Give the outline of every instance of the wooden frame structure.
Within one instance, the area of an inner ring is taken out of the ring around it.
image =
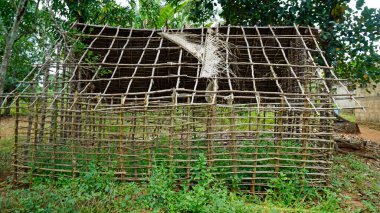
[[[333,149],[333,109],[340,106],[333,105],[336,99],[353,99],[352,94],[333,94],[328,85],[340,83],[327,62],[318,44],[318,31],[309,27],[292,26],[286,27],[257,27],[226,26],[214,28],[220,38],[228,44],[233,56],[227,54],[225,63],[236,75],[224,74],[208,79],[199,76],[202,63],[180,46],[160,36],[159,32],[185,33],[194,34],[201,45],[206,35],[206,28],[171,30],[130,29],[118,27],[100,26],[76,23],[72,32],[68,32],[47,55],[45,63],[40,64],[18,85],[16,90],[4,97],[3,107],[15,107],[16,121],[16,133],[14,157],[14,178],[19,181],[28,176],[55,176],[60,175],[75,176],[79,173],[88,171],[88,165],[92,163],[114,171],[117,178],[124,181],[140,181],[148,179],[155,165],[164,164],[173,167],[179,181],[189,179],[200,154],[206,155],[208,164],[216,175],[224,179],[229,185],[236,176],[240,181],[241,189],[256,193],[262,192],[270,179],[279,176],[280,172],[288,174],[303,174],[310,183],[316,185],[325,185],[328,179]],[[208,89],[210,81],[218,82],[218,88]]]

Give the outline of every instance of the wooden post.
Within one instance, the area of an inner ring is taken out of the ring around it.
[[[102,118],[104,118],[101,114],[97,114],[95,110],[94,111],[94,116],[98,121],[98,123],[97,128],[94,128],[94,133],[98,132],[98,138],[96,148],[97,146],[96,154],[97,152],[97,164],[102,161],[100,158],[100,156],[103,156],[103,153],[101,153],[101,147],[103,143],[101,142],[105,139],[104,135],[105,127],[105,119]]]
[[[250,106],[248,109],[248,114],[249,112],[248,117],[248,122],[249,120],[248,132],[249,130],[248,136],[250,139],[252,132],[252,119],[253,121],[252,115],[252,111]]]
[[[176,90],[174,87],[172,95],[172,106],[170,120],[169,140],[169,156],[170,166],[174,165],[173,164],[174,152],[173,146],[173,143],[175,139],[174,136],[176,132],[175,131],[175,118],[177,109],[176,106]]]
[[[187,153],[188,157],[187,166],[187,179],[190,179],[191,175],[191,152],[192,154],[191,145],[191,139],[192,139],[190,131],[191,131],[191,125],[190,127],[191,118],[190,113],[191,115],[191,109],[190,104],[191,100],[188,96],[186,109],[187,119],[186,137],[187,147]],[[190,182],[189,183],[190,185]]]
[[[118,144],[119,152],[119,162],[120,166],[121,176],[120,175],[121,180],[124,180],[125,176],[125,171],[124,154],[123,142],[124,138],[124,133],[123,131],[124,127],[123,123],[124,125],[123,112],[121,108],[120,110],[119,117],[120,121],[119,126],[119,146]]]
[[[37,149],[38,131],[38,99],[36,99],[36,101],[34,105],[34,121],[33,125],[34,131],[34,138],[32,148],[32,153],[31,160],[33,165],[32,169],[30,173],[30,176],[33,177],[34,175],[34,170],[37,166],[36,161],[36,153]]]
[[[216,106],[216,105],[213,100],[213,103],[209,105],[209,107],[207,121],[206,125],[207,125],[206,129],[207,135],[207,161],[209,166],[212,166],[213,164],[213,148],[214,132],[213,128],[215,124]]]
[[[71,138],[71,143],[72,161],[72,177],[75,177],[77,170],[77,161],[76,157],[77,151],[75,141],[75,137],[78,137],[77,134],[71,134],[69,133],[71,135],[70,140]],[[75,127],[78,127],[77,124],[75,124],[77,120],[76,118],[76,114],[75,112],[71,112],[71,120],[70,118],[71,123],[70,128],[73,132],[74,133],[74,131],[78,131],[78,129],[75,130]],[[78,94],[75,94],[73,101],[74,103],[77,95]]]
[[[253,168],[251,186],[251,193],[254,194],[255,194],[256,177],[257,171],[257,162],[259,149],[258,149],[260,137],[260,133],[261,119],[261,113],[258,106],[259,106],[259,103],[257,103],[257,110],[256,115],[257,113],[256,120],[256,129],[257,131],[255,145],[255,152],[253,155],[254,162],[253,163]]]
[[[152,152],[151,147],[152,149],[152,142],[149,138],[148,129],[149,122],[148,117],[148,97],[149,96],[145,95],[144,104],[143,119],[144,117],[143,126],[143,141],[146,145],[148,152],[148,170],[147,174],[149,178],[151,175],[151,170],[153,166]]]
[[[276,177],[279,177],[279,175],[280,162],[279,158],[281,157],[280,153],[281,149],[280,148],[283,136],[283,130],[284,132],[283,123],[283,118],[282,118],[284,115],[284,100],[282,96],[281,98],[281,102],[280,106],[278,110],[278,114],[277,123],[276,123],[278,127],[276,132],[279,132],[277,133],[276,142],[276,155],[277,159],[276,160],[276,164],[275,171]]]
[[[131,138],[130,143],[131,141],[132,160],[134,169],[134,175],[137,180],[138,171],[137,168],[137,158],[134,156],[137,155],[136,150],[136,144],[135,138],[136,130],[137,120],[136,122],[137,113],[134,111],[133,110],[132,117],[132,125]]]
[[[23,151],[23,156],[25,159],[23,160],[27,161],[27,159],[29,156],[29,152],[30,144],[32,144],[32,136],[33,124],[33,120],[35,116],[34,111],[34,104],[29,106],[28,109],[30,112],[28,117],[28,121],[27,136],[25,144],[24,142]]]
[[[19,137],[18,139],[19,133],[19,107],[20,109],[19,101],[19,97],[17,93],[16,96],[16,101],[15,124],[15,135],[14,146],[13,155],[14,159],[13,164],[13,182],[17,182],[18,180],[18,164],[18,143]]]
[[[52,109],[52,116],[51,127],[51,131],[49,143],[52,147],[52,161],[54,165],[54,171],[52,171],[52,177],[54,177],[56,166],[56,158],[57,140],[57,136],[58,138],[57,131],[57,119],[58,113],[56,108],[54,106],[54,109]]]
[[[302,133],[303,133],[302,137],[306,138],[302,140],[302,146],[304,150],[302,158],[303,162],[302,163],[302,168],[305,169],[308,152],[308,146],[310,134],[310,128],[309,124],[310,120],[310,113],[311,107],[309,102],[306,96],[304,103],[304,111],[302,115]],[[308,79],[312,76],[310,76],[311,74],[309,69],[305,68],[305,75],[304,92],[305,90],[308,96],[310,92],[309,90],[310,88],[309,82],[310,83]]]
[[[105,138],[107,138],[107,149],[108,163],[108,167],[111,168],[112,168],[111,147],[113,137],[112,128],[111,124],[112,124],[113,116],[113,112],[110,113],[112,113],[111,116],[107,117],[108,121],[111,120],[111,122],[112,123],[107,123],[107,119],[106,122],[106,131]],[[111,100],[111,105],[115,104],[114,103],[114,99],[112,95]]]
[[[235,110],[233,104],[233,100],[230,100],[229,107],[230,105],[230,133],[231,140],[230,147],[231,156],[233,160],[233,164],[232,171],[233,169],[233,174],[236,175],[237,171],[237,150],[236,125]]]
[[[92,139],[91,126],[92,125],[91,122],[90,105],[91,99],[87,99],[87,103],[82,107],[81,108],[81,109],[85,110],[81,112],[81,127],[82,125],[81,131],[83,132],[81,136],[82,149],[81,150],[84,155],[87,152],[92,152],[92,141],[89,141]],[[90,162],[91,158],[86,156],[86,165],[90,165],[91,161]]]
[[[48,98],[47,98],[49,82],[50,63],[47,63],[46,64],[42,69],[44,69],[44,75],[42,99],[41,114],[40,129],[39,131],[38,142],[39,145],[43,143],[44,138],[45,134],[45,128],[46,118],[47,104]],[[51,58],[47,59],[50,62]]]

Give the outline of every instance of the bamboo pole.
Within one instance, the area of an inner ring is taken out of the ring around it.
[[[15,133],[14,141],[13,160],[13,181],[16,182],[18,181],[18,177],[17,172],[18,174],[18,167],[15,165],[18,165],[18,155],[19,137],[19,113],[20,107],[19,102],[19,98],[20,97],[16,96],[15,117],[15,130],[14,135]]]
[[[123,111],[120,110],[119,115],[119,123],[120,121],[119,126],[119,142],[118,146],[119,154],[119,162],[121,174],[121,177],[122,181],[125,177],[124,174],[126,173],[125,166],[125,161],[123,156],[124,154],[124,146],[123,142],[124,138],[124,132],[123,125],[124,121],[123,116]]]
[[[254,194],[256,193],[256,188],[257,164],[258,154],[259,150],[258,149],[258,145],[260,138],[260,133],[261,121],[261,117],[259,116],[261,112],[260,112],[258,108],[257,112],[256,123],[256,128],[258,133],[256,134],[255,147],[255,151],[253,154],[253,159],[254,159],[253,163],[253,167],[251,183],[251,193]]]
[[[284,114],[284,110],[283,108],[284,102],[282,99],[281,104],[281,109],[279,109],[278,114],[280,115],[276,122],[278,125],[278,132],[279,132],[276,137],[276,141],[275,142],[277,147],[276,150],[277,157],[276,161],[276,165],[275,170],[277,179],[279,176],[280,168],[280,164],[281,152],[280,148],[283,136],[284,129],[283,128],[283,121],[282,117]]]
[[[187,153],[188,157],[187,158],[187,179],[190,179],[191,177],[191,163],[192,147],[191,140],[190,138],[192,137],[191,132],[191,109],[189,104],[186,108],[186,113],[187,121],[186,128],[187,130],[186,135]],[[188,103],[192,102],[191,101],[190,97],[188,97]],[[191,182],[187,183],[190,184],[190,183]]]
[[[33,140],[32,145],[33,143],[32,147],[31,160],[33,163],[33,167],[34,167],[30,173],[30,178],[32,179],[34,176],[35,169],[33,169],[38,167],[38,163],[35,163],[36,161],[37,143],[38,137],[38,129],[39,111],[38,113],[39,106],[38,108],[39,102],[36,102],[34,105],[34,113],[33,128],[33,134],[35,136],[31,139]]]
[[[213,98],[213,104],[209,105],[207,120],[206,126],[207,142],[207,160],[208,166],[212,166],[214,161],[213,156],[214,138],[214,133],[213,135],[215,122],[216,109],[215,98]]]
[[[232,157],[233,161],[232,164],[233,166],[232,171],[235,173],[237,173],[238,168],[237,161],[237,148],[236,124],[235,111],[233,106],[233,102],[231,100],[230,104],[231,106],[230,110],[230,114],[231,118],[229,119],[230,121],[230,129],[231,135],[230,133],[231,140],[230,144],[231,148],[230,150]]]

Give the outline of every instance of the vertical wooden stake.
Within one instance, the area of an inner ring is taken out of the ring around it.
[[[78,146],[74,143],[76,142],[75,137],[78,137],[78,135],[74,133],[76,131],[78,131],[78,129],[75,130],[75,127],[79,127],[75,124],[77,122],[76,115],[76,113],[72,111],[71,114],[71,123],[70,127],[73,132],[73,133],[72,134],[68,133],[71,135],[70,140],[71,138],[71,143],[72,161],[72,177],[74,177],[76,176],[77,168],[77,160],[76,156],[77,152],[76,146]],[[74,102],[75,100],[76,96],[75,98],[74,96]],[[76,108],[77,107],[73,108],[76,109]]]
[[[122,109],[120,109],[119,116],[120,121],[119,126],[119,143],[118,147],[119,149],[119,162],[120,166],[121,176],[120,175],[121,180],[124,180],[125,176],[125,171],[124,156],[123,139],[124,141],[123,132],[123,127],[124,129],[123,120],[123,113]]]
[[[104,132],[105,126],[104,128],[105,122],[103,118],[104,117],[99,114],[98,115],[94,109],[94,116],[96,120],[97,118],[98,124],[96,129],[94,125],[94,133],[98,132],[97,145],[96,144],[97,150],[96,149],[97,158],[97,163],[98,165],[101,160],[102,162],[102,159],[100,159],[100,156],[103,156],[103,152],[102,154],[101,151],[102,142],[104,138]]]
[[[33,127],[34,125],[34,138],[32,148],[32,153],[31,160],[33,165],[32,169],[30,173],[31,177],[35,176],[34,175],[34,170],[37,166],[38,167],[36,163],[36,153],[37,149],[38,131],[38,112],[38,100],[36,100],[34,107],[34,113],[35,117]]]
[[[114,112],[110,112],[112,113],[110,117],[108,117],[108,121],[110,121],[110,123],[107,123],[107,117],[105,121],[106,127],[106,131],[107,129],[105,136],[108,140],[107,141],[107,149],[108,163],[108,167],[111,168],[112,168],[112,160],[113,160],[111,156],[113,151],[111,151],[112,143],[111,137],[113,139],[114,137],[112,136],[114,136],[112,131],[113,115]],[[114,99],[112,95],[111,97],[111,105],[115,104],[114,103]]]
[[[55,175],[56,163],[56,157],[57,139],[58,135],[57,134],[57,119],[58,113],[56,108],[55,106],[53,110],[52,108],[52,114],[53,116],[51,126],[52,131],[51,134],[51,139],[50,137],[51,142],[49,144],[53,145],[52,146],[53,151],[52,156],[52,161],[54,165],[54,171],[52,173],[52,177],[56,176]]]
[[[256,130],[257,132],[255,140],[255,152],[253,156],[254,161],[253,166],[252,178],[251,187],[251,193],[254,194],[255,194],[256,177],[257,169],[257,163],[259,148],[258,149],[260,137],[260,133],[261,118],[260,120],[261,115],[260,115],[261,113],[259,109],[259,103],[257,103],[256,120]]]
[[[190,100],[191,102],[190,97],[188,97],[186,109],[187,117],[187,131],[186,129],[187,151],[188,158],[187,165],[187,178],[190,179],[191,175],[191,151],[192,153],[191,146],[191,132],[190,134],[191,129],[190,122],[191,122],[191,118],[190,113],[191,113]],[[189,183],[190,185],[190,182]]]
[[[173,147],[173,143],[175,139],[174,137],[175,133],[175,124],[176,108],[176,101],[175,103],[176,97],[176,89],[173,90],[172,99],[172,107],[170,120],[171,122],[170,126],[169,139],[169,152],[170,152],[169,156],[170,162],[170,166],[174,165],[173,164],[174,152]]]
[[[278,111],[277,125],[278,127],[276,132],[279,132],[277,133],[276,142],[276,164],[275,171],[276,177],[279,177],[280,157],[281,157],[280,152],[281,149],[280,148],[283,135],[284,128],[283,127],[283,120],[282,116],[284,116],[283,109],[284,111],[284,99],[285,98],[281,97],[281,101],[280,108]]]
[[[249,124],[248,128],[249,134],[248,132],[249,139],[251,137],[252,131],[252,111],[250,107],[248,109],[248,114],[249,112],[248,117],[249,122],[248,126]]]
[[[264,110],[263,113],[263,129],[262,127],[263,131],[266,131],[266,113],[267,115],[266,110]]]
[[[151,170],[153,166],[152,154],[151,152],[152,144],[151,144],[152,142],[153,141],[149,139],[148,128],[149,123],[148,116],[148,97],[146,93],[144,103],[144,109],[143,114],[144,118],[143,125],[143,140],[146,145],[148,152],[148,169],[147,174],[149,178],[151,175]],[[158,139],[154,139],[152,140],[157,140]]]
[[[18,173],[18,139],[19,131],[18,133],[19,127],[19,97],[17,93],[16,96],[16,101],[15,124],[15,133],[14,146],[13,155],[14,159],[13,164],[13,182],[17,182],[18,181],[17,177],[18,177],[17,173]]]
[[[136,122],[137,113],[134,111],[133,110],[132,117],[132,124],[131,139],[131,143],[132,159],[134,171],[134,175],[137,180],[138,175],[137,164],[137,158],[135,156],[137,155],[136,150],[136,144],[135,138],[136,130],[137,120]]]
[[[213,130],[215,119],[216,109],[216,105],[213,103],[209,105],[209,107],[208,114],[206,132],[207,130],[207,158],[208,166],[212,166],[213,162],[213,139],[214,137]]]
[[[236,175],[237,173],[237,150],[236,125],[235,110],[233,104],[233,100],[231,100],[229,106],[230,104],[230,131],[231,143],[230,141],[231,147],[230,151],[232,156],[233,161],[233,165],[232,170],[233,168],[233,174]]]

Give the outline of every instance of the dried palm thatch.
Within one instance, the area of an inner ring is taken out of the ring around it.
[[[228,43],[219,39],[220,35],[216,35],[212,29],[208,29],[205,40],[203,45],[195,42],[197,41],[191,38],[198,37],[199,36],[185,33],[169,33],[165,32],[159,34],[162,36],[178,45],[190,53],[199,60],[202,64],[201,72],[200,73],[200,77],[208,78],[212,78],[220,76],[220,74],[230,74],[235,75],[226,63],[226,54],[231,55]]]
[[[278,177],[280,172],[288,174],[303,173],[307,181],[315,185],[325,185],[328,181],[333,145],[333,117],[334,100],[353,99],[353,94],[333,94],[327,84],[340,83],[327,63],[318,44],[317,30],[309,27],[292,26],[286,27],[251,27],[229,26],[210,29],[200,28],[169,31],[100,26],[76,23],[72,31],[47,54],[51,60],[35,65],[35,69],[22,81],[12,93],[5,94],[2,108],[11,107],[16,116],[14,163],[14,180],[21,181],[30,176],[75,176],[88,170],[88,164],[95,163],[100,167],[114,170],[117,178],[124,181],[141,181],[149,178],[154,165],[165,164],[174,168],[179,182],[191,177],[200,152],[207,156],[207,163],[214,168],[213,173],[231,184],[238,178],[241,189],[254,193],[262,193],[271,178]]]

